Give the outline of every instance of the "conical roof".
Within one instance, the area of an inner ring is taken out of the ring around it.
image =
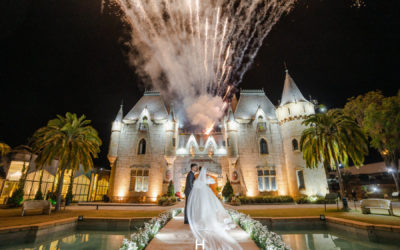
[[[120,108],[117,115],[115,119],[115,121],[121,122],[123,117],[123,106],[121,103]]]
[[[275,107],[272,103],[267,97],[263,89],[257,90],[247,90],[241,89],[239,100],[234,113],[236,119],[252,119],[255,114],[258,108],[261,107],[261,108],[268,118],[276,119]]]
[[[286,74],[282,96],[280,106],[282,106],[288,103],[293,103],[298,102],[307,101],[302,94],[294,81],[291,77],[288,71],[289,70],[286,70]]]
[[[144,94],[131,110],[128,113],[124,118],[124,120],[134,120],[138,119],[145,108],[147,108],[147,109],[150,114],[150,119],[160,120],[169,118],[168,117],[168,113],[163,100],[161,96],[160,92],[154,91],[146,91]]]

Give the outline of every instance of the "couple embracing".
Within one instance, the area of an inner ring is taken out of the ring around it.
[[[242,249],[238,243],[229,235],[227,231],[236,227],[229,214],[227,213],[222,204],[208,185],[215,183],[215,180],[208,176],[207,175],[207,170],[204,166],[201,170],[196,180],[195,174],[199,169],[196,163],[191,163],[191,170],[188,174],[186,179],[185,194],[185,224],[189,224],[193,234],[198,241],[205,242],[206,249],[219,250],[233,250]]]

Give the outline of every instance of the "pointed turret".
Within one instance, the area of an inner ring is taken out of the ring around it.
[[[168,117],[168,121],[171,122],[176,122],[175,117],[174,106],[172,103],[170,106],[170,111]]]
[[[120,131],[121,127],[121,125],[123,117],[123,103],[122,105],[121,103],[120,108],[114,121],[112,125],[112,131]]]
[[[289,103],[295,103],[299,102],[306,101],[306,100],[302,94],[294,81],[291,77],[287,69],[286,70],[286,74],[282,96],[281,103],[280,101],[280,106],[282,106]]]
[[[109,147],[108,158],[111,164],[111,168],[113,165],[117,157],[118,147],[120,138],[120,134],[123,124],[123,105],[121,104],[117,115],[115,119],[112,124],[111,134],[110,143]]]
[[[228,114],[228,120],[226,121],[230,122],[234,122],[235,120],[232,108],[232,105],[233,104],[229,105]]]

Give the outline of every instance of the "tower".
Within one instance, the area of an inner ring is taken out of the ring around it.
[[[121,130],[122,128],[123,109],[123,105],[121,104],[120,108],[116,117],[112,124],[111,135],[109,149],[108,156],[111,166],[113,165],[117,157],[118,153],[118,148]]]
[[[173,104],[171,104],[167,120],[165,124],[165,153],[164,157],[167,163],[163,184],[163,193],[167,192],[169,181],[173,180],[175,186],[175,190],[179,190],[178,181],[174,180],[174,162],[176,158],[177,139],[178,135],[178,123],[176,120],[174,108]]]
[[[314,105],[305,99],[294,81],[289,74],[287,68],[281,102],[276,112],[278,120],[281,126],[284,154],[286,166],[286,172],[288,183],[289,193],[294,196],[301,194],[312,195],[324,195],[327,191],[327,185],[325,173],[322,167],[311,169],[306,168],[306,164],[300,151],[300,140],[303,130],[307,128],[302,122],[307,116],[315,113]]]
[[[116,160],[118,156],[118,150],[120,138],[121,131],[123,124],[122,120],[123,118],[123,105],[121,104],[117,115],[115,119],[112,124],[111,132],[110,145],[109,144],[108,158],[111,168],[110,185],[109,193],[111,197],[113,193],[113,180],[114,180]]]

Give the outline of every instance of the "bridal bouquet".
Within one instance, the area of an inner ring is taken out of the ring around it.
[[[238,212],[234,210],[229,209],[228,212],[232,217],[233,221],[241,227],[245,231],[250,234],[250,236],[261,249],[270,250],[290,250],[290,247],[285,244],[282,239],[278,234],[269,231],[267,227],[261,224],[260,222],[253,219],[249,216]]]
[[[166,225],[168,221],[176,215],[181,213],[182,209],[174,209],[161,213],[157,218],[152,218],[149,222],[145,223],[143,227],[136,232],[131,235],[131,239],[124,239],[123,244],[120,249],[123,250],[140,250],[144,249],[158,232],[162,228]]]

